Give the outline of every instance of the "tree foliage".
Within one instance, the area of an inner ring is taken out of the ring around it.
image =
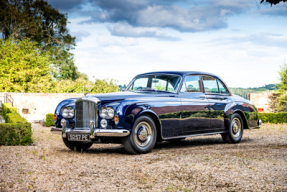
[[[282,112],[287,110],[287,65],[284,61],[284,63],[281,67],[280,65],[280,70],[278,71],[279,75],[280,82],[278,86],[277,106],[277,111]]]
[[[32,42],[36,42],[38,47],[42,53],[48,53],[49,59],[56,69],[54,72],[54,76],[59,79],[70,79],[74,80],[78,77],[77,72],[77,68],[74,63],[73,54],[69,51],[75,47],[75,37],[70,36],[67,26],[68,21],[67,18],[67,14],[60,13],[57,9],[53,8],[46,0],[0,0],[0,32],[4,40],[11,38],[22,40],[29,38]]]
[[[263,1],[270,3],[272,7],[273,3],[275,5],[280,3],[281,2],[286,2],[287,0],[261,0],[261,3],[265,2]]]
[[[79,78],[75,80],[67,79],[58,80],[52,77],[50,64],[48,56],[45,54],[41,53],[37,47],[35,42],[31,42],[29,39],[17,40],[11,38],[6,40],[0,39],[0,92],[23,92],[46,93],[83,93],[83,85],[86,93],[105,93],[118,91],[117,81],[104,79],[105,80],[96,79],[96,82],[89,81],[87,74],[78,73]]]
[[[12,38],[5,40],[0,39],[0,92],[47,92],[51,89],[52,79],[49,66],[50,65],[48,56],[41,54],[36,47],[36,43],[31,42],[28,38],[22,41],[13,40]]]

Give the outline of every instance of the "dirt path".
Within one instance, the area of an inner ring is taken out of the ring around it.
[[[65,147],[61,140],[60,136],[52,135],[49,128],[45,128],[37,124],[33,124],[35,146],[0,146],[0,191],[97,191],[287,191],[287,125],[263,125],[260,130],[245,130],[242,142],[236,145],[224,144],[219,135],[189,138],[179,143],[173,143],[165,142],[158,144],[152,153],[134,156],[127,154],[121,145],[108,144],[102,145],[95,145],[85,153],[79,153],[71,151]]]

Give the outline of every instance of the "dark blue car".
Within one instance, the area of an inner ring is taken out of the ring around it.
[[[120,92],[87,96],[81,98],[67,99],[59,103],[55,111],[55,119],[56,127],[52,128],[51,132],[61,134],[65,145],[72,150],[86,150],[94,143],[122,143],[127,152],[134,154],[147,153],[151,151],[157,142],[169,140],[180,140],[192,136],[217,134],[221,134],[223,141],[227,143],[238,143],[242,139],[243,129],[258,128],[262,121],[258,119],[258,113],[256,107],[248,100],[232,94],[222,79],[215,75],[203,72],[167,72],[154,72],[137,75],[130,83],[124,91]]]

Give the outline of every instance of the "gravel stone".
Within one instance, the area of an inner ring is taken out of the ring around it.
[[[0,192],[13,191],[287,191],[287,124],[280,125],[264,124],[260,130],[244,130],[243,140],[238,144],[224,144],[220,135],[193,137],[177,142],[166,142],[158,143],[152,153],[139,155],[129,155],[120,144],[94,144],[88,151],[81,153],[72,151],[65,147],[60,136],[50,134],[50,128],[43,127],[39,124],[32,124],[35,143],[30,146],[0,146]]]

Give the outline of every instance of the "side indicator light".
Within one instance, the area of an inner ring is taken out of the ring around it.
[[[57,120],[57,116],[58,115],[54,114],[54,120]]]
[[[118,124],[119,123],[119,119],[118,115],[116,115],[114,116],[115,124]]]

